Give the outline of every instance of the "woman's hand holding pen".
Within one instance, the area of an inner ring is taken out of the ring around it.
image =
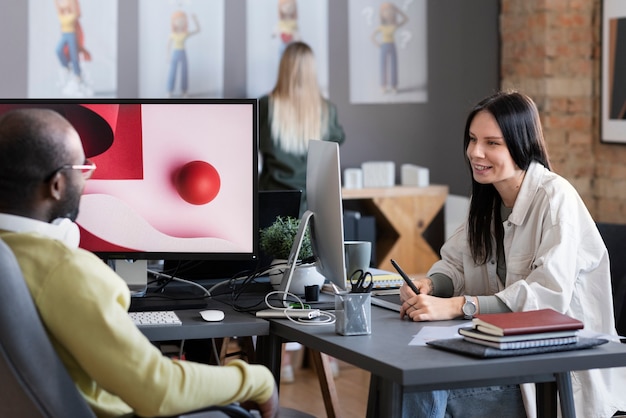
[[[432,294],[432,283],[431,279],[425,276],[421,276],[410,279],[420,293],[425,295]],[[416,294],[407,283],[403,283],[400,289],[400,298],[402,302],[404,302],[409,299],[415,296]]]
[[[413,321],[422,321],[445,320],[457,318],[465,299],[463,297],[443,298],[431,296],[432,290],[432,281],[426,277],[422,277],[411,280],[416,287],[420,293],[416,295],[407,284],[403,284],[400,289],[400,297],[403,302],[400,313],[401,318],[407,317]]]
[[[405,282],[400,289],[400,298],[403,304],[400,312],[401,318],[408,316],[412,319],[410,316],[411,311],[415,312],[417,308],[420,298],[419,296],[425,296],[432,292],[432,280],[425,276],[422,277],[409,279],[407,275]],[[412,282],[412,287],[408,281]],[[416,288],[418,292],[414,292]]]

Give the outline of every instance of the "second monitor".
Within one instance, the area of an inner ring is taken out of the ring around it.
[[[311,140],[309,144],[307,160],[307,174],[306,185],[307,209],[301,219],[298,233],[294,241],[288,261],[288,267],[284,274],[279,289],[285,291],[289,290],[299,252],[307,225],[310,225],[312,246],[316,261],[318,271],[329,281],[341,289],[346,287],[344,247],[343,208],[342,202],[339,145],[333,142],[316,140]]]

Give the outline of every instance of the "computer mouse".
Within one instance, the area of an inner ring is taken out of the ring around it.
[[[222,321],[224,318],[224,312],[220,310],[204,310],[200,312],[200,314],[205,321],[211,322]]]

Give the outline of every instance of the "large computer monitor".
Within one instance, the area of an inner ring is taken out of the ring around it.
[[[66,117],[75,127],[80,135],[87,157],[97,165],[97,169],[88,181],[82,198],[77,222],[81,230],[81,246],[108,260],[137,260],[125,268],[145,282],[146,260],[178,259],[233,260],[252,260],[258,257],[257,158],[257,99],[76,99],[48,100],[1,100],[0,112],[19,107],[39,107],[52,108]]]
[[[287,291],[290,286],[298,255],[306,227],[310,225],[311,239],[318,270],[326,279],[341,289],[345,289],[346,285],[345,257],[344,252],[343,208],[341,190],[340,156],[338,143],[316,140],[309,141],[307,160],[307,173],[306,184],[307,210],[302,216],[298,232],[294,241],[288,261],[288,266],[279,287],[280,291]]]

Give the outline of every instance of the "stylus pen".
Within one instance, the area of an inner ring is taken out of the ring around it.
[[[418,289],[412,281],[400,267],[396,262],[395,260],[391,259],[391,263],[393,266],[398,272],[402,277],[407,284],[416,295],[420,293],[419,289]]]

